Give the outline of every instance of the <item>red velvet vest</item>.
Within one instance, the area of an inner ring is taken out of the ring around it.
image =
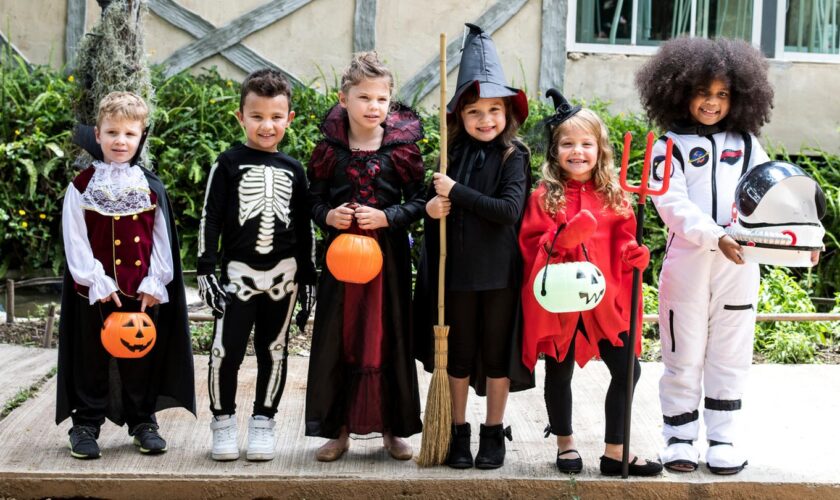
[[[88,237],[94,257],[102,264],[106,275],[114,279],[121,295],[134,298],[141,281],[147,276],[151,258],[155,215],[154,209],[133,214],[118,216],[104,215],[86,208],[84,214]],[[88,167],[73,180],[73,184],[80,193],[84,192],[94,173],[94,167]],[[88,296],[88,288],[75,283],[76,290],[84,296]],[[156,207],[157,195],[151,191],[150,198],[153,208]]]

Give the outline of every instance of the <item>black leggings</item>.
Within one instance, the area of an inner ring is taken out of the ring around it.
[[[545,366],[546,372],[544,394],[550,425],[550,432],[555,435],[568,436],[572,434],[572,396],[571,383],[575,362],[575,340],[578,334],[586,335],[582,321],[579,319],[575,336],[571,342],[565,359],[559,363],[549,356],[545,356]],[[622,444],[624,436],[624,420],[627,380],[626,375],[628,340],[626,331],[618,336],[624,342],[624,346],[614,346],[607,340],[599,341],[598,346],[600,355],[610,372],[612,378],[605,399],[605,444]],[[640,364],[636,357],[634,373],[634,388],[640,376]]]
[[[465,378],[474,373],[476,359],[479,355],[487,377],[494,378],[508,377],[509,351],[513,332],[518,289],[505,289],[478,291],[446,291],[446,321],[450,326],[450,333],[448,339],[448,375],[457,378]]]

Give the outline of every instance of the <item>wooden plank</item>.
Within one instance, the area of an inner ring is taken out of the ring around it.
[[[65,65],[68,70],[72,70],[74,66],[77,49],[85,32],[86,9],[87,5],[86,0],[67,0],[67,9],[64,52],[65,50]]]
[[[542,23],[540,69],[538,86],[541,98],[549,88],[554,88],[563,91],[566,55],[566,25],[568,10],[566,0],[542,0]]]
[[[371,51],[375,49],[376,43],[376,28],[377,0],[355,0],[353,50],[353,52]]]
[[[0,380],[5,381],[0,386],[0,405],[5,405],[21,390],[27,389],[47,375],[56,366],[57,354],[56,349],[46,349],[16,345],[0,344]],[[50,418],[43,423],[52,422]],[[50,396],[55,399],[54,392]]]
[[[162,19],[190,34],[197,38],[201,38],[215,30],[215,26],[193,12],[170,0],[149,0],[148,5],[153,12]],[[264,68],[271,68],[281,72],[295,85],[300,86],[304,85],[302,81],[287,71],[243,45],[238,43],[221,51],[221,55],[229,61],[247,73]]]
[[[179,49],[162,63],[167,67],[166,75],[170,76],[189,68],[195,64],[239,42],[252,33],[278,21],[291,14],[312,1],[313,0],[273,0],[239,17],[222,27],[214,30],[203,37]]]
[[[439,56],[436,52],[417,74],[413,76],[403,85],[399,95],[400,100],[407,103],[413,103],[422,99],[438,86],[440,81],[439,68]],[[487,33],[491,35],[515,15],[516,15],[528,0],[499,0],[472,23],[481,27]],[[455,41],[448,44],[446,52],[447,62],[447,71],[451,71],[460,63],[462,38],[458,36]]]
[[[12,54],[18,56],[26,64],[27,68],[31,68],[31,63],[15,45],[8,40],[2,32],[0,32],[0,60],[5,64],[12,62],[6,60],[8,56]]]

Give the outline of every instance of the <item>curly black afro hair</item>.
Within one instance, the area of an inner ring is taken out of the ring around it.
[[[731,93],[729,114],[718,124],[723,130],[749,132],[757,135],[764,124],[768,122],[773,104],[774,93],[768,79],[767,64],[762,54],[744,41],[722,38],[713,40],[700,38],[676,38],[662,44],[657,54],[644,64],[636,74],[635,83],[641,97],[641,102],[649,118],[659,126],[668,129],[677,124],[690,121],[689,102],[699,87],[706,86],[715,78],[725,81],[728,85]]]

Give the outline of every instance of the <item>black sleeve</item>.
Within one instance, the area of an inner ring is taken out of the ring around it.
[[[311,205],[311,211],[312,221],[325,231],[329,229],[326,223],[327,213],[333,208],[330,204],[330,180],[332,172],[327,175],[320,170],[323,168],[324,163],[330,163],[325,159],[335,154],[326,143],[321,142],[313,151],[307,172],[309,180],[309,189]]]
[[[522,215],[526,194],[526,180],[524,168],[524,155],[516,149],[503,164],[497,196],[486,195],[460,183],[456,183],[449,193],[449,197],[453,203],[473,212],[479,216],[496,223],[507,225],[515,225]]]
[[[295,182],[292,199],[295,216],[294,224],[295,230],[295,256],[297,267],[295,282],[305,285],[313,285],[317,278],[315,270],[313,249],[314,245],[314,236],[311,224],[311,217],[312,201],[305,173],[300,163],[295,162],[294,166],[295,172]]]
[[[205,198],[199,230],[198,241],[198,252],[197,275],[214,274],[218,257],[219,241],[223,227],[224,217],[227,206],[229,182],[227,178],[228,162],[223,152],[212,167],[208,176]]]

